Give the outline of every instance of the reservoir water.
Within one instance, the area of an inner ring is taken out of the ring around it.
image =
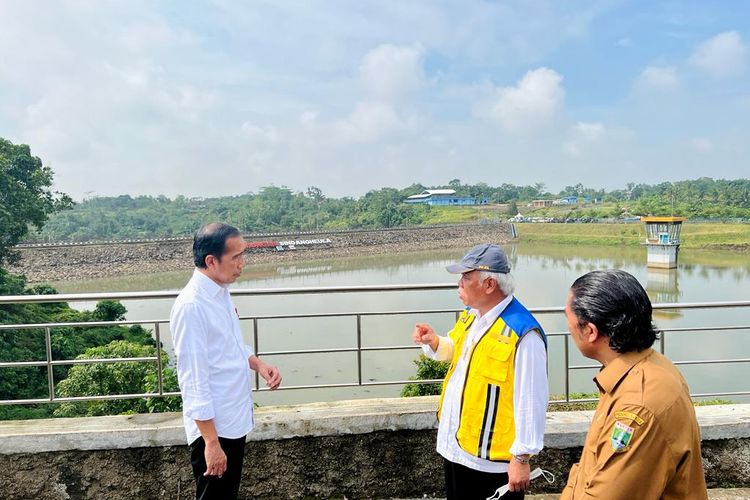
[[[593,269],[618,268],[634,274],[648,291],[653,303],[750,300],[750,259],[745,253],[681,250],[678,270],[647,270],[643,248],[518,243],[506,245],[516,283],[516,296],[528,307],[564,306],[569,285],[579,276]],[[446,265],[459,259],[466,249],[457,249],[386,255],[376,255],[254,266],[250,255],[245,272],[232,288],[263,288],[456,282],[445,270]],[[462,308],[455,290],[446,291],[244,297],[234,298],[241,315],[271,315],[365,311],[394,311]],[[356,321],[354,317],[259,320],[258,351],[350,348],[356,346]],[[665,334],[665,354],[675,361],[750,358],[750,330],[672,333]],[[357,382],[356,353],[331,353],[269,356],[267,360],[280,366],[287,386]],[[451,314],[372,316],[362,318],[362,345],[370,347],[409,344],[414,322],[428,321],[440,332],[448,332],[454,319]],[[161,290],[178,290],[190,279],[191,271],[52,284],[62,293]],[[749,391],[748,363],[681,365],[693,393]],[[344,399],[398,396],[401,386],[372,386],[368,387],[307,389],[255,393],[259,404],[283,404]],[[660,328],[750,324],[750,308],[656,311],[654,320]],[[414,374],[418,350],[363,352],[363,381],[405,380]],[[172,300],[124,300],[130,320],[162,320],[167,319]],[[564,394],[564,337],[553,337],[549,345],[550,392],[554,395]],[[571,370],[570,387],[573,392],[595,392],[591,379],[597,369]],[[546,314],[538,316],[547,332],[563,332],[566,324],[562,314]],[[570,365],[594,365],[593,361],[582,358],[571,341],[569,352]],[[252,322],[242,322],[247,342],[252,345]],[[172,354],[167,326],[162,327],[164,346]],[[739,402],[750,402],[746,395],[727,398]],[[94,304],[77,303],[72,307],[89,308]]]

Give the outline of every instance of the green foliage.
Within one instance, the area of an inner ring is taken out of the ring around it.
[[[512,200],[508,205],[507,214],[511,217],[512,217],[518,214],[519,212],[516,201]]]
[[[337,199],[326,197],[320,188],[312,186],[300,193],[283,186],[266,186],[256,193],[217,198],[187,198],[180,196],[172,200],[164,196],[136,196],[98,197],[85,200],[73,209],[52,215],[43,230],[30,235],[30,240],[81,240],[189,235],[199,226],[210,221],[221,220],[234,225],[247,232],[253,231],[378,228],[425,224],[470,222],[487,218],[487,214],[478,207],[435,207],[403,204],[404,199],[429,187],[420,184],[414,184],[401,190],[389,187],[370,191],[358,199],[347,197]],[[507,184],[492,186],[482,183],[467,185],[454,178],[448,184],[428,188],[451,188],[461,197],[488,198],[491,203],[509,203],[508,212],[502,216],[514,215],[519,207],[526,216],[525,206],[533,199],[553,199],[565,196],[603,200],[604,203],[555,207],[534,211],[534,215],[578,218],[582,217],[605,218],[626,215],[680,215],[709,218],[750,218],[750,179],[718,180],[700,179],[650,185],[629,183],[627,189],[607,191],[578,184],[566,187],[557,194],[547,192],[543,182],[526,187]]]
[[[156,386],[155,363],[137,362],[117,362],[113,363],[85,364],[72,366],[67,377],[57,385],[58,397],[74,397],[119,394],[136,394],[155,391]],[[146,398],[115,400],[64,402],[53,413],[58,417],[93,416],[139,413],[162,409],[179,410],[179,398],[171,397],[148,407]],[[97,359],[143,357],[155,356],[157,351],[154,347],[121,340],[116,340],[104,346],[89,348],[75,359]],[[176,377],[171,369],[165,368],[165,391],[175,391],[177,386]],[[162,362],[164,366],[168,363],[167,355],[162,353]]]
[[[711,398],[707,399],[698,400],[694,401],[694,406],[706,406],[725,405],[736,404],[736,402],[732,400],[727,399],[715,398]]]
[[[0,264],[15,261],[16,255],[11,248],[28,233],[29,224],[40,230],[50,214],[69,206],[73,203],[68,196],[50,190],[53,178],[52,169],[44,166],[38,157],[32,156],[28,145],[15,145],[6,139],[0,138],[0,229]]]
[[[119,301],[113,300],[103,300],[98,302],[93,313],[94,318],[99,321],[119,321],[125,319],[126,309]]]
[[[413,361],[417,367],[417,372],[415,376],[410,378],[410,380],[423,380],[444,379],[450,365],[446,362],[435,361],[423,355]],[[441,388],[441,384],[406,384],[401,392],[401,397],[408,397],[440,394]]]
[[[74,359],[91,348],[108,344],[113,341],[122,341],[134,344],[154,351],[155,342],[149,331],[138,325],[132,326],[64,327],[51,329],[50,335],[52,358],[56,360]],[[0,305],[0,324],[27,324],[31,323],[109,321],[123,319],[127,311],[118,301],[101,301],[93,312],[73,310],[65,303]],[[0,368],[0,399],[28,399],[47,398],[49,393],[47,367]],[[42,361],[46,359],[45,335],[43,329],[0,330],[0,361]],[[51,287],[43,284],[26,289],[24,277],[10,274],[0,267],[0,294],[9,295],[36,294],[53,294],[58,293]],[[40,418],[50,416],[54,405],[41,405],[37,408],[20,405],[14,405],[9,407],[0,407],[0,418]],[[164,401],[152,409],[140,402],[126,401],[133,411],[158,411],[159,407],[170,408],[175,406],[173,401]],[[53,372],[56,382],[64,381],[72,369],[70,365],[54,366]],[[170,377],[170,370],[165,370],[165,376]]]

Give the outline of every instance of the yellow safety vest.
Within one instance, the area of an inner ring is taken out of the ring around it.
[[[507,461],[511,459],[510,448],[515,438],[515,427],[513,405],[514,381],[514,361],[517,343],[523,335],[532,330],[538,330],[546,345],[546,338],[540,325],[520,303],[514,299],[473,347],[470,353],[460,407],[460,420],[456,438],[460,447],[469,454],[492,461]],[[448,333],[454,344],[453,358],[443,384],[438,413],[439,419],[447,384],[455,369],[457,362],[463,351],[463,345],[475,316],[466,310],[461,314],[453,329]]]

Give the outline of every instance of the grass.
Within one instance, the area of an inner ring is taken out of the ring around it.
[[[531,242],[639,247],[645,238],[645,228],[643,223],[577,223],[573,224],[551,223],[522,223],[517,225],[520,241]],[[693,223],[689,221],[683,224],[681,247],[687,249],[721,249],[743,251],[750,250],[750,224],[734,223]],[[487,205],[459,207],[439,206],[431,207],[424,224],[455,224],[475,222],[483,220],[508,220],[507,205]],[[571,208],[553,207],[523,213],[528,216],[542,215],[563,217],[570,214]]]
[[[549,411],[570,411],[593,410],[597,407],[597,401],[593,402],[583,402],[579,403],[571,402],[549,403]],[[710,406],[736,404],[731,400],[715,398],[716,399],[708,399],[698,400],[693,402],[694,406]],[[583,399],[599,399],[599,393],[576,393],[574,392],[570,394],[570,400]],[[566,396],[562,395],[550,395],[550,400],[564,400]]]
[[[570,244],[640,246],[645,237],[645,229],[642,223],[622,223],[604,224],[594,223],[578,224],[524,223],[517,225],[519,239],[523,241]],[[691,224],[689,221],[683,224],[681,249],[713,249],[746,250],[750,249],[750,224],[698,223]]]
[[[441,207],[437,206],[431,208],[423,224],[443,224],[464,223],[475,222],[480,219],[480,211],[475,207]]]

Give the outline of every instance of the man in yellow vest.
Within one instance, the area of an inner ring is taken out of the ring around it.
[[[546,337],[541,326],[526,308],[513,296],[514,285],[507,256],[498,245],[481,244],[469,251],[460,262],[447,267],[448,272],[461,275],[458,284],[458,296],[467,307],[446,337],[438,336],[428,324],[417,323],[413,333],[415,343],[421,344],[425,354],[433,359],[452,362],[443,384],[438,413],[439,420],[437,450],[444,459],[447,500],[485,500],[506,483],[510,491],[502,499],[522,499],[529,484],[530,459],[543,448],[545,415],[548,397]]]

